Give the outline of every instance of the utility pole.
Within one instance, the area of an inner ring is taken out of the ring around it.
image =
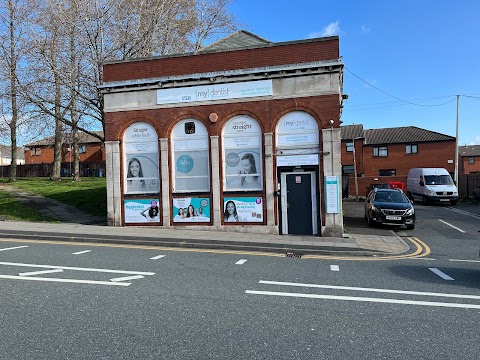
[[[458,187],[458,163],[459,151],[458,147],[459,145],[458,141],[459,135],[459,115],[460,99],[460,95],[457,95],[457,102],[456,123],[456,133],[455,154],[455,161],[454,159],[455,168],[454,177],[455,183]]]
[[[356,161],[356,157],[355,140],[358,138],[354,138],[353,141],[353,154],[354,172],[355,191],[355,201],[358,202],[358,187],[357,172]]]

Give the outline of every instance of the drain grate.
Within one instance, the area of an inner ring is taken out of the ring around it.
[[[290,252],[287,252],[285,255],[285,257],[297,258],[301,258],[303,254],[298,254]]]

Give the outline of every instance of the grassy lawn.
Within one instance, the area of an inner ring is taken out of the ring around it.
[[[53,222],[54,220],[40,213],[38,208],[36,204],[31,205],[27,205],[19,202],[11,195],[8,192],[0,190],[0,220],[21,221],[29,221],[36,222],[49,221]]]
[[[90,214],[100,216],[106,216],[106,178],[89,178],[82,178],[80,182],[72,182],[71,178],[65,178],[60,181],[51,181],[47,178],[18,178],[16,183],[9,183],[9,185],[14,186],[33,194],[38,194],[46,197],[51,198],[70,205],[82,210]],[[0,182],[6,183],[8,179],[0,179]]]

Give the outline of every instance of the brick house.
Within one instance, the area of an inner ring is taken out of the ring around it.
[[[470,146],[464,145],[466,146],[459,146],[459,174],[471,174],[476,173],[480,174],[480,145],[468,145]]]
[[[54,135],[31,143],[25,145],[24,154],[26,164],[48,164],[53,162],[54,154]],[[105,160],[102,141],[98,138],[89,134],[83,132],[79,132],[79,148],[80,162],[101,162]],[[65,134],[64,136],[62,150],[62,162],[73,162],[73,147],[71,134]],[[101,137],[103,137],[103,132],[94,132]]]
[[[340,156],[340,120],[343,97],[343,64],[340,57],[338,36],[331,37],[274,43],[245,31],[239,31],[195,53],[109,63],[104,65],[104,84],[100,86],[104,99],[107,170],[107,217],[109,225],[120,226],[142,224],[163,227],[265,233],[343,235],[341,202],[336,199],[341,171]],[[148,209],[151,204],[158,205],[151,219],[140,216],[140,209]],[[331,197],[327,209],[325,196]],[[243,214],[233,214],[240,207]],[[330,190],[327,195],[324,188],[327,184]],[[300,188],[298,196],[292,195]]]
[[[366,188],[373,183],[384,183],[397,181],[405,183],[410,169],[416,167],[435,167],[447,169],[453,176],[455,169],[455,137],[424,129],[413,126],[393,128],[387,128],[363,130],[361,125],[342,126],[342,167],[344,175],[348,175],[349,187],[348,195],[355,195],[353,170],[354,166],[353,157],[353,139],[356,138],[355,147],[358,188],[359,196],[365,196]]]

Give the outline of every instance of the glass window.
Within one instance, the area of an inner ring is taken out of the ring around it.
[[[379,176],[396,176],[396,169],[382,169],[380,170],[379,171]]]
[[[31,156],[37,156],[41,155],[41,148],[39,148],[35,147],[31,149]]]
[[[469,157],[469,164],[474,164],[475,162],[475,158],[473,157]]]
[[[376,157],[387,157],[388,155],[388,148],[385,146],[381,147],[374,147],[373,150],[373,156]]]
[[[414,154],[418,153],[418,145],[416,144],[412,144],[410,145],[406,145],[406,153],[409,154]]]
[[[79,153],[86,153],[86,145],[80,145],[79,148]]]
[[[346,175],[347,174],[353,174],[354,172],[354,165],[346,165],[342,166],[342,174]]]
[[[258,191],[262,189],[263,178],[262,177],[262,150],[261,129],[257,122],[252,118],[245,116],[237,116],[228,121],[223,130],[222,137],[223,147],[224,191],[230,191],[245,190]]]
[[[205,192],[210,190],[209,153],[209,140],[206,127],[199,120],[187,119],[179,122],[174,128],[172,134],[172,153],[174,168],[172,169],[173,173],[173,192]]]
[[[124,194],[160,193],[159,170],[158,137],[154,128],[148,124],[143,122],[139,122],[131,125],[126,131],[124,135]]]
[[[353,152],[354,148],[354,144],[353,141],[347,141],[346,144],[346,151],[349,152]]]

